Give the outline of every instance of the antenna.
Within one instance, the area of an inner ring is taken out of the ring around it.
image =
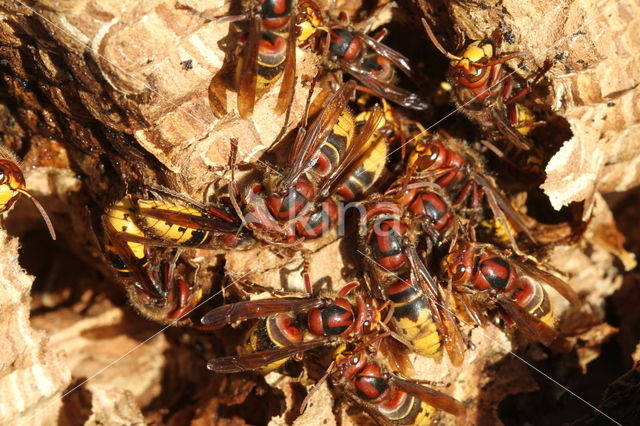
[[[16,189],[16,191],[28,197],[39,211],[46,225],[53,240],[56,240],[56,234],[54,228],[50,219],[48,215],[43,207],[37,199],[33,197],[30,193],[25,190],[21,189]]]

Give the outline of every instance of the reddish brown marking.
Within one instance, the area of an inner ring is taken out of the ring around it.
[[[283,16],[285,17],[281,17],[267,18],[263,19],[263,24],[266,29],[273,30],[277,30],[281,29],[287,25],[289,21],[290,17],[288,16]]]
[[[349,62],[353,61],[359,57],[363,49],[363,43],[358,37],[354,37],[348,47],[344,54],[343,59]]]
[[[386,397],[385,400],[380,403],[380,407],[385,411],[389,412],[393,412],[399,409],[405,402],[409,395],[405,392],[401,390],[394,390],[392,394]]]
[[[276,319],[276,323],[278,328],[283,335],[287,340],[293,344],[302,343],[302,334],[299,328],[296,327],[293,323],[293,319],[287,315],[279,314]]]
[[[295,221],[295,229],[298,235],[308,238],[317,238],[325,234],[338,220],[338,209],[334,202],[329,200],[322,203],[321,208],[322,216],[323,220],[319,223],[312,227],[309,225],[311,217],[317,213],[306,214]]]
[[[383,377],[381,369],[377,364],[372,363],[368,363],[362,370],[355,381],[355,386],[358,393],[366,399],[371,400],[382,399],[388,390],[388,386]],[[380,385],[384,385],[382,389]]]
[[[534,284],[527,279],[518,279],[517,282],[517,290],[514,297],[516,303],[520,306],[524,307],[528,302],[534,292],[533,286]]]
[[[484,258],[480,261],[478,271],[474,280],[474,285],[479,289],[484,290],[490,288],[500,291],[506,291],[513,283],[512,270],[506,260],[497,256]]]
[[[278,36],[273,39],[273,41],[263,38],[260,40],[259,47],[259,54],[266,56],[273,56],[281,54],[284,55],[287,49],[287,45],[288,41],[284,38]]]
[[[308,182],[298,181],[293,185],[288,194],[284,196],[276,195],[269,196],[266,201],[267,206],[274,217],[280,220],[291,220],[298,216],[303,209],[314,196],[314,191],[312,187]]]
[[[332,163],[331,162],[324,153],[320,152],[320,154],[314,166],[314,169],[318,171],[321,175],[324,175],[328,173],[332,167]]]
[[[287,5],[287,0],[270,0],[273,4],[273,11],[277,14],[282,14],[286,11]]]

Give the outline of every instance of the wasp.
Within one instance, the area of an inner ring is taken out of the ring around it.
[[[128,223],[135,223],[135,230],[128,224],[129,231],[123,231],[123,227],[113,226],[129,244],[152,245],[170,247],[203,248],[242,248],[251,244],[246,233],[242,233],[240,220],[233,215],[233,211],[222,203],[216,204],[204,204],[176,192],[160,187],[153,187],[157,190],[154,197],[135,195],[129,194],[117,202],[107,212],[104,218],[124,217]],[[161,197],[158,192],[162,192],[169,197]]]
[[[446,51],[436,38],[428,24],[423,18],[423,23],[428,34],[435,47],[451,61],[448,80],[452,86],[457,105],[468,117],[482,128],[499,133],[504,138],[523,150],[530,150],[531,144],[525,137],[532,128],[541,124],[534,120],[532,112],[519,102],[526,96],[550,68],[552,63],[547,62],[527,87],[519,88],[512,76],[513,72],[507,73],[504,68],[504,64],[511,59],[524,56],[523,52],[498,53],[499,41],[481,40],[471,42],[459,55],[454,55]]]
[[[9,211],[17,200],[23,195],[28,197],[33,203],[41,215],[47,227],[52,239],[55,240],[56,236],[51,220],[43,207],[25,188],[26,184],[24,176],[20,167],[20,162],[13,152],[4,146],[0,146],[0,214]]]
[[[238,220],[222,208],[201,204],[187,198],[166,189],[161,189],[171,194],[176,201],[158,198],[152,199],[134,195],[127,195],[110,206],[102,216],[103,242],[105,256],[126,286],[130,301],[147,317],[162,322],[171,322],[182,317],[196,306],[205,291],[198,285],[190,284],[175,273],[176,264],[182,248],[243,248],[249,244],[240,230]]]
[[[131,198],[125,197],[112,205],[106,212],[103,218],[103,250],[107,259],[125,286],[129,300],[136,309],[147,318],[164,323],[182,322],[184,316],[196,307],[204,291],[198,286],[189,285],[184,279],[176,277],[175,268],[179,253],[174,248],[151,246],[144,243],[149,240],[134,220],[135,212]]]
[[[424,261],[417,251],[416,246],[422,234],[415,220],[406,214],[406,209],[392,198],[377,198],[364,203],[365,213],[360,219],[359,236],[359,251],[365,258],[365,269],[368,287],[373,296],[382,300],[389,300],[393,309],[394,324],[402,336],[408,340],[416,352],[426,356],[439,356],[444,345],[453,364],[458,366],[462,363],[465,350],[464,338],[461,334],[455,316],[435,279],[429,271]]]
[[[573,305],[579,305],[580,301],[571,287],[564,281],[541,269],[529,262],[489,244],[462,241],[452,247],[449,254],[441,261],[441,278],[450,283],[471,318],[478,324],[484,323],[486,317],[482,316],[480,306],[487,308],[497,307],[509,321],[513,321],[527,336],[557,351],[566,352],[570,350],[569,342],[554,329],[554,315],[548,294],[543,285],[549,285]]]
[[[337,220],[338,208],[332,196],[340,192],[346,198],[359,194],[373,184],[375,173],[370,174],[369,169],[380,163],[379,140],[375,133],[383,114],[379,108],[374,107],[365,124],[357,131],[353,114],[346,106],[355,88],[355,82],[348,82],[342,86],[330,97],[317,117],[307,129],[300,128],[289,156],[286,169],[281,173],[266,169],[262,181],[249,185],[242,200],[244,210],[238,206],[238,215],[244,217],[244,223],[260,239],[273,244],[296,244],[300,239],[321,237]],[[237,201],[239,192],[233,183],[231,187]]]
[[[312,0],[299,3],[292,0],[243,0],[242,5],[243,11],[241,15],[210,18],[186,5],[178,4],[176,8],[189,10],[207,20],[221,23],[247,21],[248,31],[238,47],[235,77],[238,110],[241,117],[247,119],[252,115],[256,99],[274,85],[278,80],[282,80],[275,111],[279,114],[284,113],[293,100],[296,68],[296,45],[308,43],[316,32],[322,29],[322,17],[317,6]],[[220,80],[215,77],[210,81],[209,96],[213,112],[219,117],[227,113],[219,94]]]
[[[504,219],[503,210],[520,219],[492,183],[469,164],[481,164],[478,156],[469,157],[472,152],[457,142],[445,144],[437,136],[418,139],[407,161],[406,172],[394,182],[384,195],[372,197],[363,204],[365,211],[360,220],[359,247],[366,259],[365,264],[373,296],[393,301],[395,322],[402,333],[422,355],[434,356],[439,354],[443,343],[452,362],[457,365],[461,364],[466,345],[458,327],[451,300],[443,294],[436,280],[427,269],[428,259],[418,253],[417,247],[425,243],[424,235],[428,237],[427,253],[431,253],[434,245],[446,248],[446,243],[457,240],[460,233],[468,232],[469,223],[465,224],[460,214],[471,216],[477,215],[486,197],[491,207]]]
[[[340,389],[342,394],[354,405],[361,408],[379,424],[384,425],[428,425],[432,424],[439,410],[458,416],[464,416],[466,408],[461,402],[450,396],[411,380],[405,379],[388,371],[381,363],[375,353],[362,349],[357,348],[350,351],[344,351],[337,354],[324,377],[330,377],[332,385],[336,388]]]
[[[263,373],[274,370],[299,353],[338,342],[348,342],[364,335],[372,335],[384,327],[381,312],[385,310],[388,304],[380,304],[374,299],[368,296],[356,295],[352,300],[346,297],[360,284],[356,281],[346,285],[337,293],[337,297],[282,297],[239,302],[218,307],[204,315],[201,321],[204,326],[213,327],[256,318],[260,319],[250,331],[242,354],[212,359],[208,364],[208,368],[216,372],[227,373],[251,370],[256,370]]]
[[[324,42],[328,47],[327,65],[329,69],[339,69],[349,74],[358,80],[362,85],[371,90],[374,94],[404,107],[416,110],[426,110],[430,105],[419,96],[394,84],[397,79],[397,70],[399,70],[411,79],[416,81],[410,62],[406,57],[381,42],[387,34],[386,30],[380,31],[372,37],[365,34],[349,25],[332,25],[327,32],[322,35],[328,38]]]
[[[238,64],[236,80],[238,96],[238,109],[241,117],[248,119],[252,114],[257,94],[265,91],[270,87],[282,76],[282,82],[276,111],[283,113],[291,102],[295,80],[295,55],[296,41],[295,18],[292,14],[293,0],[250,0],[245,2],[246,17],[249,21],[249,31],[244,45],[241,59]]]
[[[471,224],[476,223],[482,215],[486,203],[493,215],[502,224],[513,247],[517,248],[511,224],[515,224],[531,241],[535,241],[522,217],[511,205],[486,171],[481,157],[474,152],[464,143],[449,136],[431,135],[424,135],[416,140],[413,150],[408,157],[406,174],[396,186],[395,190],[400,192],[412,187],[428,186],[429,182],[435,184],[435,194],[431,194],[428,199],[437,203],[426,207],[440,210],[429,213],[436,216],[442,214],[440,220],[447,220],[445,204],[442,195],[448,197],[447,204],[458,215],[470,220]],[[418,204],[411,207],[420,209]]]
[[[370,416],[381,424],[404,425],[402,424],[425,425],[432,424],[436,414],[436,410],[442,410],[457,416],[463,416],[467,409],[463,404],[450,396],[412,381],[404,379],[385,370],[372,356],[362,352],[356,353],[342,354],[337,357],[332,372],[332,383],[342,389],[348,399],[365,410]]]
[[[382,109],[383,113],[370,139],[370,150],[361,163],[347,178],[337,190],[337,194],[342,200],[349,201],[362,199],[385,181],[387,176],[392,174],[392,170],[388,167],[394,152],[391,147],[403,142],[405,137],[394,109],[382,98]],[[363,129],[372,115],[372,110],[366,110],[355,115],[355,125],[357,130]]]

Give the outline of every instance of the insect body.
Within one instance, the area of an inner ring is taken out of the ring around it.
[[[558,333],[553,328],[554,319],[553,308],[543,284],[550,285],[572,304],[580,304],[579,300],[573,290],[562,280],[507,252],[503,252],[488,244],[462,242],[452,248],[449,254],[443,259],[441,268],[442,278],[452,283],[460,298],[467,299],[468,294],[473,303],[463,303],[468,307],[471,318],[479,319],[483,317],[473,306],[482,306],[486,307],[496,306],[523,331],[526,335],[558,351],[569,351],[568,342]]]
[[[327,36],[329,40],[329,66],[337,67],[353,76],[366,87],[372,90],[376,95],[408,108],[419,110],[425,110],[429,105],[416,94],[401,88],[395,85],[397,68],[410,77],[414,76],[408,59],[396,51],[381,43],[381,39],[387,33],[381,32],[379,37],[373,38],[348,26],[339,25],[331,27]]]
[[[143,316],[160,323],[176,325],[193,324],[188,316],[198,305],[202,299],[206,289],[195,282],[191,283],[184,279],[175,271],[179,256],[175,249],[161,248],[150,249],[150,260],[143,270],[146,274],[145,280],[151,281],[155,289],[154,293],[148,292],[142,283],[139,276],[131,275],[123,280],[129,301]]]
[[[243,243],[244,237],[240,231],[240,222],[228,212],[220,208],[211,206],[204,206],[196,208],[168,201],[137,199],[135,203],[135,219],[138,224],[151,239],[185,247],[202,247],[207,245],[220,246],[228,248],[236,248]]]
[[[225,359],[234,363],[239,372],[245,369],[252,369],[257,372],[265,374],[279,368],[295,355],[292,355],[267,361],[266,357],[263,365],[255,366],[252,364],[246,367],[242,365],[244,356],[254,357],[254,354],[262,354],[279,351],[301,344],[303,340],[303,334],[295,318],[289,314],[281,313],[272,315],[257,322],[248,332],[246,342],[242,349],[240,354],[230,359]],[[220,367],[216,364],[226,362],[219,359],[210,360],[209,368],[215,371],[220,371]]]
[[[391,198],[378,198],[365,204],[366,212],[360,223],[359,242],[360,252],[364,256],[369,289],[376,298],[390,301],[396,326],[400,332],[413,346],[418,353],[427,356],[438,356],[441,352],[441,347],[444,343],[452,363],[459,365],[462,361],[464,345],[448,302],[444,297],[438,286],[415,249],[415,242],[421,235],[405,214],[404,208]]]
[[[393,109],[383,99],[383,115],[370,138],[368,142],[371,147],[369,152],[362,162],[348,177],[337,190],[337,194],[344,200],[348,201],[362,199],[384,176],[387,171],[388,158],[390,154],[390,147],[392,143],[401,138],[400,130],[395,118]],[[371,111],[363,111],[354,118],[356,129],[363,129],[370,118],[372,113]]]
[[[260,318],[259,322],[251,329],[244,353],[239,355],[212,359],[207,366],[212,370],[225,373],[257,369],[264,372],[277,368],[297,353],[340,341],[349,341],[377,331],[381,326],[381,312],[386,306],[380,306],[373,298],[357,295],[353,301],[345,297],[359,284],[355,282],[344,287],[334,298],[277,298],[240,302],[219,307],[207,313],[202,319],[204,326],[218,326],[248,319]]]
[[[485,203],[493,214],[503,225],[508,232],[512,246],[517,247],[514,237],[510,231],[512,222],[533,241],[534,240],[520,214],[514,210],[484,168],[482,159],[463,143],[453,138],[434,135],[420,138],[416,142],[415,146],[408,159],[408,171],[404,179],[395,188],[401,188],[426,186],[430,183],[435,184],[435,193],[429,197],[435,204],[426,207],[432,210],[431,214],[441,214],[446,221],[443,196],[446,196],[450,208],[458,215],[474,223],[481,221]],[[415,205],[411,208],[420,208]],[[434,198],[440,198],[439,202]],[[436,207],[437,203],[442,207]]]
[[[115,270],[122,276],[127,277],[131,275],[131,270],[122,256],[129,258],[129,262],[134,262],[144,269],[148,264],[148,260],[146,254],[146,248],[143,242],[128,242],[120,239],[125,234],[144,239],[145,235],[134,220],[135,212],[130,197],[125,197],[112,205],[105,213],[103,221],[103,225],[110,236],[105,243],[105,254]],[[111,240],[118,239],[115,245]]]
[[[171,323],[181,318],[195,307],[202,297],[204,290],[199,284],[190,284],[176,273],[176,267],[182,247],[221,247],[235,248],[243,245],[244,240],[237,221],[223,209],[196,203],[193,207],[169,200],[149,199],[127,195],[110,206],[102,217],[103,239],[103,249],[106,257],[125,285],[130,301],[143,315],[160,322]]]
[[[374,108],[368,121],[357,133],[353,115],[346,107],[356,83],[350,82],[342,86],[328,101],[321,112],[308,129],[300,131],[290,154],[286,171],[279,175],[267,170],[263,180],[250,186],[246,192],[243,213],[247,225],[259,239],[276,244],[294,244],[302,238],[314,238],[323,235],[337,220],[338,208],[332,196],[341,190],[344,196],[357,195],[347,190],[345,184],[353,175],[358,166],[365,163],[374,141],[372,137],[382,114],[378,108]],[[368,186],[370,181],[361,176],[365,183],[361,188]]]
[[[200,286],[191,284],[176,275],[175,270],[179,254],[175,249],[164,247],[150,246],[137,242],[126,241],[125,238],[140,236],[140,229],[126,217],[131,211],[118,202],[108,210],[103,221],[105,230],[104,234],[103,249],[106,257],[124,285],[130,303],[143,315],[153,320],[163,323],[184,323],[190,320],[182,320],[198,303],[202,298],[203,290]],[[117,232],[113,226],[123,225]]]
[[[294,91],[296,64],[295,50],[298,40],[301,44],[311,37],[320,27],[321,17],[311,9],[312,2],[305,2],[302,14],[298,17],[295,0],[243,0],[243,11],[242,15],[212,18],[187,5],[177,3],[176,8],[188,10],[208,21],[227,22],[247,21],[248,29],[235,54],[240,58],[236,63],[235,81],[239,113],[242,118],[248,118],[252,115],[256,99],[282,77],[282,81],[276,110],[278,114],[284,113],[291,103]],[[212,78],[209,88],[209,97],[213,113],[218,117],[226,114],[226,96],[220,97],[221,81],[217,75]]]
[[[375,356],[364,351],[357,351],[349,353],[338,354],[330,372],[332,384],[342,389],[345,395],[350,401],[364,409],[377,423],[385,425],[429,425],[433,423],[437,410],[442,410],[457,416],[463,416],[466,410],[463,404],[450,396],[412,381],[401,378],[386,371]]]
[[[511,73],[507,73],[504,68],[504,62],[524,55],[520,52],[498,54],[494,43],[488,40],[473,41],[457,56],[446,51],[437,40],[427,23],[423,20],[427,33],[436,47],[451,60],[449,78],[457,104],[468,117],[483,128],[499,134],[519,148],[525,150],[530,149],[530,143],[524,136],[536,124],[529,109],[518,103],[524,96],[531,92],[530,86],[519,89]],[[530,84],[534,85],[551,66],[547,63]]]
[[[31,200],[42,216],[53,240],[56,239],[55,231],[51,222],[46,212],[42,206],[25,188],[26,183],[17,158],[7,147],[0,146],[0,214],[9,211],[17,200],[23,195],[27,196]]]
[[[524,131],[527,124],[520,122],[518,111],[519,107],[513,96],[514,82],[513,78],[504,71],[502,64],[506,61],[515,57],[520,54],[508,54],[501,56],[495,56],[495,46],[488,40],[472,42],[461,54],[459,59],[452,60],[449,80],[453,86],[457,104],[462,106],[463,111],[473,120],[483,128],[496,130],[521,149],[529,149],[529,143],[517,129],[521,127]]]
[[[278,110],[282,113],[290,103],[293,92],[293,78],[295,71],[295,19],[292,15],[292,8],[293,0],[249,0],[247,4],[249,23],[249,32],[243,50],[242,59],[238,62],[237,73],[238,107],[241,116],[246,119],[252,114],[256,96],[270,87],[285,73],[281,89]]]
[[[169,247],[226,248],[241,248],[250,242],[240,228],[240,220],[232,215],[232,209],[228,209],[222,204],[215,205],[200,203],[190,198],[167,189],[158,187],[158,191],[165,192],[169,197],[144,198],[146,197],[128,195],[114,205],[110,212],[116,215],[125,215],[128,222],[135,224],[135,231],[123,232],[120,236],[132,242],[139,242],[144,244]],[[127,229],[134,229],[130,224]]]

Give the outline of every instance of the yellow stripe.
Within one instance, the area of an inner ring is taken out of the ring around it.
[[[356,128],[354,116],[352,112],[346,107],[339,116],[337,121],[332,130],[333,132],[346,138],[351,141]]]
[[[421,406],[422,410],[415,419],[414,424],[417,426],[428,426],[432,424],[436,413],[436,409],[432,406],[422,401]]]
[[[141,226],[150,234],[157,238],[179,244],[183,244],[196,237],[193,233],[200,232],[204,232],[204,237],[199,240],[205,240],[208,232],[193,228],[171,223],[148,216],[140,213],[138,220]],[[178,213],[195,216],[202,217],[202,213],[198,210],[193,208],[166,203],[153,200],[139,200],[137,202],[139,209],[152,209],[172,211]]]
[[[125,197],[114,204],[106,211],[107,220],[116,232],[128,234],[140,237],[145,237],[145,235],[135,222],[135,214],[132,203],[129,197]],[[143,243],[126,242],[134,256],[138,259],[143,259],[145,256],[145,248]]]

